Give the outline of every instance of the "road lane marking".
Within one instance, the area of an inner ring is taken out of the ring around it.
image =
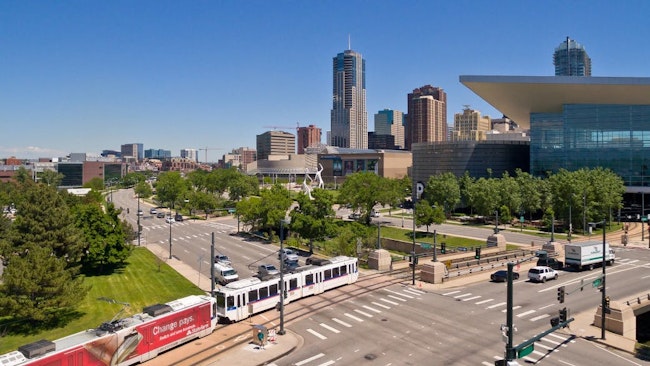
[[[444,293],[441,295],[446,296],[458,293],[460,292],[460,290],[455,290],[457,291],[447,292],[449,293]]]
[[[327,338],[327,337],[315,331],[310,328],[306,331],[317,337],[321,339],[322,340],[326,340]]]
[[[347,313],[344,314],[344,315],[355,320],[359,322],[363,322],[363,319],[357,317],[351,314]]]
[[[379,303],[377,302],[373,302],[371,303],[377,306],[381,307],[385,309],[390,309],[390,307]]]
[[[487,307],[486,309],[490,309],[501,306],[508,304],[505,302],[500,302],[502,303],[495,304]]]
[[[540,310],[550,307],[555,306],[555,304],[551,304],[538,308],[538,310]]]
[[[561,345],[565,347],[566,347],[566,344],[561,344],[564,342],[559,342],[551,340],[546,337],[541,338],[542,341],[550,343],[557,346]]]
[[[349,328],[353,326],[343,321],[336,318],[332,318],[332,320],[344,326]]]
[[[512,308],[512,310],[516,310],[522,307],[523,306],[515,306]],[[507,309],[505,309],[501,311],[504,313],[507,312]]]
[[[407,300],[393,295],[389,295],[387,296],[393,299],[400,300],[398,301],[406,302]]]
[[[415,292],[419,294],[424,294],[427,292],[419,290],[411,288],[410,287],[410,291]]]
[[[403,290],[404,292],[417,296],[422,294],[414,291],[406,290],[407,289]]]
[[[535,321],[549,317],[549,315],[548,314],[545,314],[529,319],[531,321]]]
[[[525,312],[524,312],[517,315],[516,316],[521,318],[522,317],[523,317],[532,313],[533,313],[537,312],[534,310],[530,310]]]
[[[386,289],[384,290],[391,293],[392,293],[396,295],[401,296],[408,298],[413,299],[413,296],[410,296],[403,293],[390,290]]]
[[[532,353],[539,355],[541,357],[546,356],[548,359],[548,353],[538,352],[540,351],[535,350],[534,349]]]
[[[365,316],[370,318],[374,316],[373,315],[365,312],[361,310],[357,309],[354,309],[354,311]]]
[[[380,298],[380,301],[383,301],[396,306],[399,305],[399,304],[390,300],[384,298]]]
[[[560,351],[554,347],[547,346],[545,345],[541,342],[536,342],[535,345],[535,347],[540,347],[545,349],[549,351],[556,352]]]
[[[335,362],[334,360],[330,360],[326,362],[318,365],[319,366],[328,366],[334,364]]]
[[[368,310],[372,311],[376,313],[381,313],[381,310],[375,309],[369,306],[365,305],[362,306],[362,307]]]
[[[477,299],[483,297],[479,295],[476,295],[478,296],[474,296],[469,298],[462,299],[462,301],[469,301]]]
[[[470,296],[473,294],[471,293],[467,293],[465,294],[454,296],[455,299],[461,298],[465,297]]]
[[[306,359],[299,362],[295,363],[296,366],[300,366],[315,360],[325,356],[323,353],[320,353],[316,355]]]
[[[474,304],[479,305],[489,302],[494,301],[494,299],[487,299],[476,303]]]
[[[560,339],[564,342],[570,341],[568,342],[572,343],[575,343],[575,341],[571,336],[567,337],[560,336],[552,333],[551,333],[547,335],[550,336]]]
[[[339,330],[328,325],[324,323],[320,323],[320,326],[328,330],[329,330],[334,333],[340,333],[340,331]]]

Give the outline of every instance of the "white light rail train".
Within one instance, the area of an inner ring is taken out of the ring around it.
[[[241,280],[229,283],[215,293],[218,318],[227,322],[235,322],[245,319],[254,314],[276,307],[280,300],[280,283],[279,276],[266,280],[262,280],[256,277]],[[294,272],[283,275],[285,294],[284,304],[312,295],[316,295],[337,287],[356,282],[359,275],[358,271],[357,258],[338,256],[319,263],[321,265],[310,265],[297,268]]]

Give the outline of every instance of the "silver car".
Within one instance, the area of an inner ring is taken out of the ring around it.
[[[531,282],[540,282],[544,283],[546,280],[557,279],[558,277],[558,272],[551,268],[546,266],[536,266],[531,268],[528,272],[528,277]]]

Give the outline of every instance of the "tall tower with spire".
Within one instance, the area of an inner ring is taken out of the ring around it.
[[[366,149],[368,145],[368,127],[366,105],[365,62],[361,54],[349,49],[333,57],[333,94],[331,116],[331,130],[330,145],[341,147]]]

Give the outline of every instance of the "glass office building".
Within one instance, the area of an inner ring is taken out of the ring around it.
[[[583,168],[603,167],[611,170],[619,175],[624,181],[626,186],[650,186],[650,105],[608,105],[586,104],[580,105],[568,104],[563,106],[563,113],[532,113],[530,121],[531,125],[531,174],[538,176],[544,176],[546,172],[555,172],[562,168],[573,171]]]
[[[490,76],[461,76],[461,82],[497,109],[519,124],[523,128],[530,128],[530,174],[542,177],[562,169],[573,171],[583,168],[603,168],[610,169],[622,178],[629,193],[650,193],[650,78],[607,77],[576,78],[572,77]]]

